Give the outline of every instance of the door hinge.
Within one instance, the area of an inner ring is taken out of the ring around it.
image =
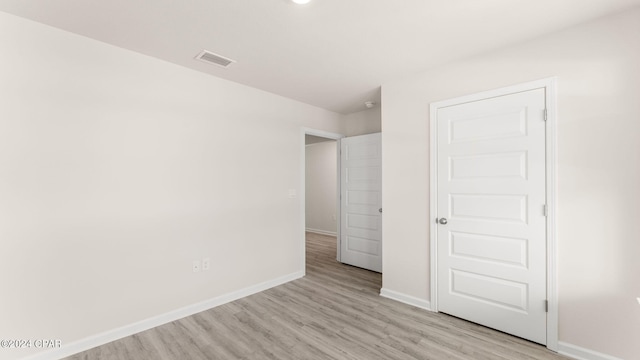
[[[546,204],[544,205],[543,206],[543,213],[546,218],[548,215],[548,208]]]
[[[544,121],[547,121],[548,117],[548,112],[546,108],[544,110]]]
[[[549,305],[548,300],[544,300],[545,312],[548,313],[549,311]]]

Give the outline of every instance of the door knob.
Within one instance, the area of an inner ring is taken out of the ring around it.
[[[448,222],[446,218],[440,218],[438,221],[439,224],[446,225]]]
[[[379,212],[382,213],[382,208],[379,208]]]

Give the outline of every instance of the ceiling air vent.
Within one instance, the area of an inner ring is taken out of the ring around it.
[[[205,50],[204,50],[196,56],[195,59],[208,63],[213,64],[224,67],[228,67],[230,64],[235,63],[235,61],[213,53]]]

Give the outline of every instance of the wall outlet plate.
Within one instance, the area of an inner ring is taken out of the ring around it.
[[[192,264],[192,269],[194,273],[200,272],[201,268],[201,265],[199,260],[194,260]]]
[[[210,258],[207,257],[202,259],[202,270],[205,271],[209,270],[210,268]]]

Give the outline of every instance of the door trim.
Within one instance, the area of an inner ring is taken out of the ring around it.
[[[547,244],[547,298],[549,305],[547,316],[547,348],[553,351],[558,352],[558,303],[557,280],[557,107],[556,94],[557,78],[552,77],[539,80],[436,102],[430,104],[430,193],[429,197],[430,205],[429,219],[430,229],[430,304],[433,311],[438,311],[437,294],[437,227],[433,225],[437,216],[437,160],[438,156],[437,131],[437,111],[441,108],[484,99],[543,88],[545,89],[545,98],[547,109],[546,140],[546,200],[548,213],[546,230]]]
[[[299,186],[300,210],[301,217],[300,222],[300,228],[299,232],[301,240],[301,273],[306,276],[306,210],[305,206],[306,202],[306,152],[305,135],[311,135],[336,140],[337,152],[337,160],[336,212],[336,217],[337,227],[336,231],[337,241],[337,260],[340,261],[340,230],[341,226],[340,219],[341,214],[340,197],[341,186],[340,177],[340,171],[341,167],[340,158],[340,140],[346,135],[319,130],[304,127],[301,128],[300,147],[300,164],[301,174]]]

